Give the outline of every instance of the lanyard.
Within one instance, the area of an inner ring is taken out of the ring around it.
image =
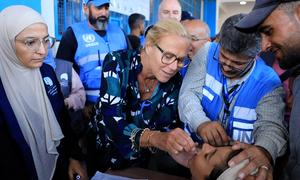
[[[234,85],[228,92],[227,80],[225,76],[223,76],[223,80],[222,82],[223,84],[223,88],[222,92],[224,103],[224,114],[222,120],[222,125],[226,130],[226,121],[227,119],[230,115],[230,105],[232,102],[237,93],[239,92],[244,83],[244,81],[242,84],[238,84]],[[230,129],[229,132],[231,131]],[[231,127],[230,125],[229,127]]]
[[[101,66],[101,62],[100,51],[98,49],[98,66]]]
[[[106,35],[102,37],[104,39],[105,43],[108,48],[109,53],[108,51],[109,54],[111,52],[108,40],[108,38],[107,33]],[[101,59],[100,54],[100,50],[98,50],[98,66],[101,66]]]
[[[111,51],[110,46],[108,41],[108,37],[107,32],[106,35],[102,38],[104,39],[109,51],[110,53]]]

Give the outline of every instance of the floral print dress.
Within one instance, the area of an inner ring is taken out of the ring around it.
[[[152,130],[167,131],[180,126],[177,109],[179,92],[182,81],[179,72],[166,83],[158,83],[150,99],[145,100],[141,100],[141,96],[139,92],[138,82],[137,78],[142,69],[140,54],[138,51],[126,51],[124,50],[111,53],[107,55],[103,63],[102,75],[101,80],[100,96],[96,106],[95,116],[90,124],[99,131],[95,143],[98,148],[103,148],[113,146],[114,150],[109,149],[109,156],[111,165],[117,168],[124,167],[124,162],[128,162],[126,166],[130,166],[134,162],[139,162],[139,158],[144,158],[146,149],[138,148],[132,141],[133,136],[139,133],[133,134],[133,131],[140,130],[147,128]]]

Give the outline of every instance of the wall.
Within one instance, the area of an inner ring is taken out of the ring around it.
[[[73,14],[65,14],[66,19],[62,19],[65,23],[63,27],[59,30],[58,26],[60,26],[57,20],[58,19],[58,15],[57,11],[58,1],[63,1],[61,0],[0,0],[1,2],[0,6],[0,10],[7,6],[15,4],[23,4],[31,7],[41,13],[45,20],[48,25],[49,33],[51,36],[55,36],[59,39],[61,35],[64,31],[66,27],[78,20],[78,17]],[[154,24],[157,20],[158,7],[161,0],[136,0],[132,4],[133,0],[111,0],[112,4],[111,10],[117,11],[112,13],[111,20],[117,23],[127,32],[128,32],[127,20],[130,13],[137,12],[142,12],[147,18],[147,24]],[[216,9],[215,5],[217,0],[179,0],[182,6],[183,10],[191,12],[193,16],[200,19],[201,18],[208,23],[212,31],[213,36],[216,25]],[[138,3],[142,3],[144,4],[142,8],[135,8],[134,5]],[[82,0],[72,0],[80,5]],[[72,2],[70,0],[63,0],[64,4]],[[143,10],[148,7],[150,7],[149,11]],[[120,14],[122,11],[122,7],[125,13]],[[69,21],[66,20],[74,19],[76,20]],[[129,1],[132,3],[123,3]]]
[[[48,26],[48,29],[49,35],[55,37],[55,30],[54,13],[54,1],[52,0],[41,0],[41,9],[42,15],[44,18]]]
[[[217,4],[216,0],[203,0],[203,8],[204,6],[203,18],[202,20],[206,22],[210,28],[211,34],[212,37],[216,35],[216,30],[217,12]]]
[[[25,5],[34,9],[40,13],[42,13],[41,14],[45,20],[48,26],[49,33],[51,36],[55,36],[55,32],[54,13],[54,4],[53,0],[0,0],[1,1],[0,6],[0,10],[12,5]]]
[[[41,0],[0,0],[1,4],[0,2],[0,11],[6,7],[12,5],[25,5],[30,7],[36,10],[36,11],[41,12]]]
[[[116,12],[121,13],[128,16],[129,15],[133,13],[139,13],[144,15],[147,21],[148,19],[149,21],[150,9],[150,0],[132,0],[128,1],[120,0],[111,0],[111,3],[110,10]]]
[[[217,26],[217,32],[221,27],[221,26],[223,23],[229,16],[240,13],[246,13],[250,12],[254,5],[254,1],[247,1],[247,4],[245,5],[240,5],[239,2],[223,2],[220,0],[219,0],[218,5],[218,9]]]

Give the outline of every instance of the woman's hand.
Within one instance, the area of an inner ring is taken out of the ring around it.
[[[196,150],[196,145],[186,132],[185,133],[182,129],[178,128],[175,129],[169,132],[161,132],[157,131],[153,134],[149,140],[150,144],[155,147],[167,152],[170,154],[176,154],[182,151],[190,152]]]
[[[83,165],[77,160],[70,158],[69,163],[70,161],[68,171],[69,178],[70,180],[74,180],[77,175],[80,176],[80,180],[88,180],[87,170],[86,169],[84,165]]]
[[[178,163],[187,168],[188,168],[188,164],[191,159],[196,155],[197,151],[192,151],[188,152],[184,151],[182,151],[176,154],[170,154],[171,157]]]

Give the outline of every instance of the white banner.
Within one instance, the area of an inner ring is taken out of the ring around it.
[[[143,14],[146,18],[146,20],[149,20],[150,14],[150,0],[111,0],[110,8],[110,12],[111,11],[117,12],[121,14],[129,15],[133,13],[138,13]]]

